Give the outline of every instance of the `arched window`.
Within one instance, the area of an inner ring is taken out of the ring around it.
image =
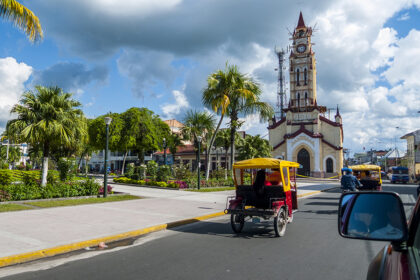
[[[300,72],[299,68],[298,70],[297,68],[296,75],[296,85],[299,86]]]
[[[304,72],[304,85],[307,85],[307,70],[305,67]]]
[[[333,160],[330,158],[329,157],[326,161],[326,171],[327,173],[331,173],[335,172],[333,170]]]
[[[297,93],[297,107],[299,107],[300,99],[300,93]]]
[[[305,99],[304,103],[305,101],[305,105],[308,105],[308,95],[306,91],[304,97]]]

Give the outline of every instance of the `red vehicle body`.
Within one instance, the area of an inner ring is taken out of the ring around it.
[[[374,258],[370,264],[368,270],[367,279],[399,280],[400,279],[420,279],[420,201],[418,198],[415,207],[414,207],[409,220],[404,226],[406,227],[406,234],[402,240],[387,240],[391,242],[385,246]],[[353,237],[344,236],[342,228],[340,229],[343,225],[340,221],[344,215],[339,214],[339,233],[344,237],[353,238]],[[363,238],[355,237],[359,239],[372,240],[380,240],[385,241],[386,239]],[[404,212],[404,208],[399,213],[404,219],[402,220],[406,221]],[[396,196],[399,198],[398,194],[392,193]],[[339,212],[342,213],[341,206]],[[376,193],[375,195],[380,195],[380,193]]]

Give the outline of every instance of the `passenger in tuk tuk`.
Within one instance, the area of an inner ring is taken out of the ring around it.
[[[255,180],[253,184],[254,192],[255,190],[256,195],[260,197],[264,195],[264,187],[266,184],[266,173],[264,169],[261,169],[257,171],[257,172]]]

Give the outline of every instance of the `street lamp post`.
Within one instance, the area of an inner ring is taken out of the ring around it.
[[[164,165],[168,164],[167,163],[167,159],[166,146],[166,138],[163,138],[163,142],[164,154]]]
[[[104,191],[103,196],[104,198],[107,197],[107,182],[108,176],[107,172],[108,164],[108,152],[109,134],[109,126],[112,120],[113,119],[109,117],[105,117],[106,131],[106,144],[105,151],[104,170]]]
[[[200,166],[201,168],[200,155],[201,151],[200,146],[202,138],[203,137],[199,136],[197,137],[198,147],[198,169],[197,167],[198,173],[198,177],[197,186],[199,190],[200,188]]]

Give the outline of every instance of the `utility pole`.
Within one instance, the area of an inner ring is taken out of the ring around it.
[[[276,47],[275,52],[278,58],[279,66],[277,70],[277,68],[274,70],[278,71],[278,78],[277,99],[277,106],[275,114],[277,119],[281,119],[284,118],[285,114],[284,113],[284,109],[286,101],[285,82],[284,74],[283,69],[284,71],[286,67],[284,65],[285,58],[284,58],[286,51],[282,49]]]

